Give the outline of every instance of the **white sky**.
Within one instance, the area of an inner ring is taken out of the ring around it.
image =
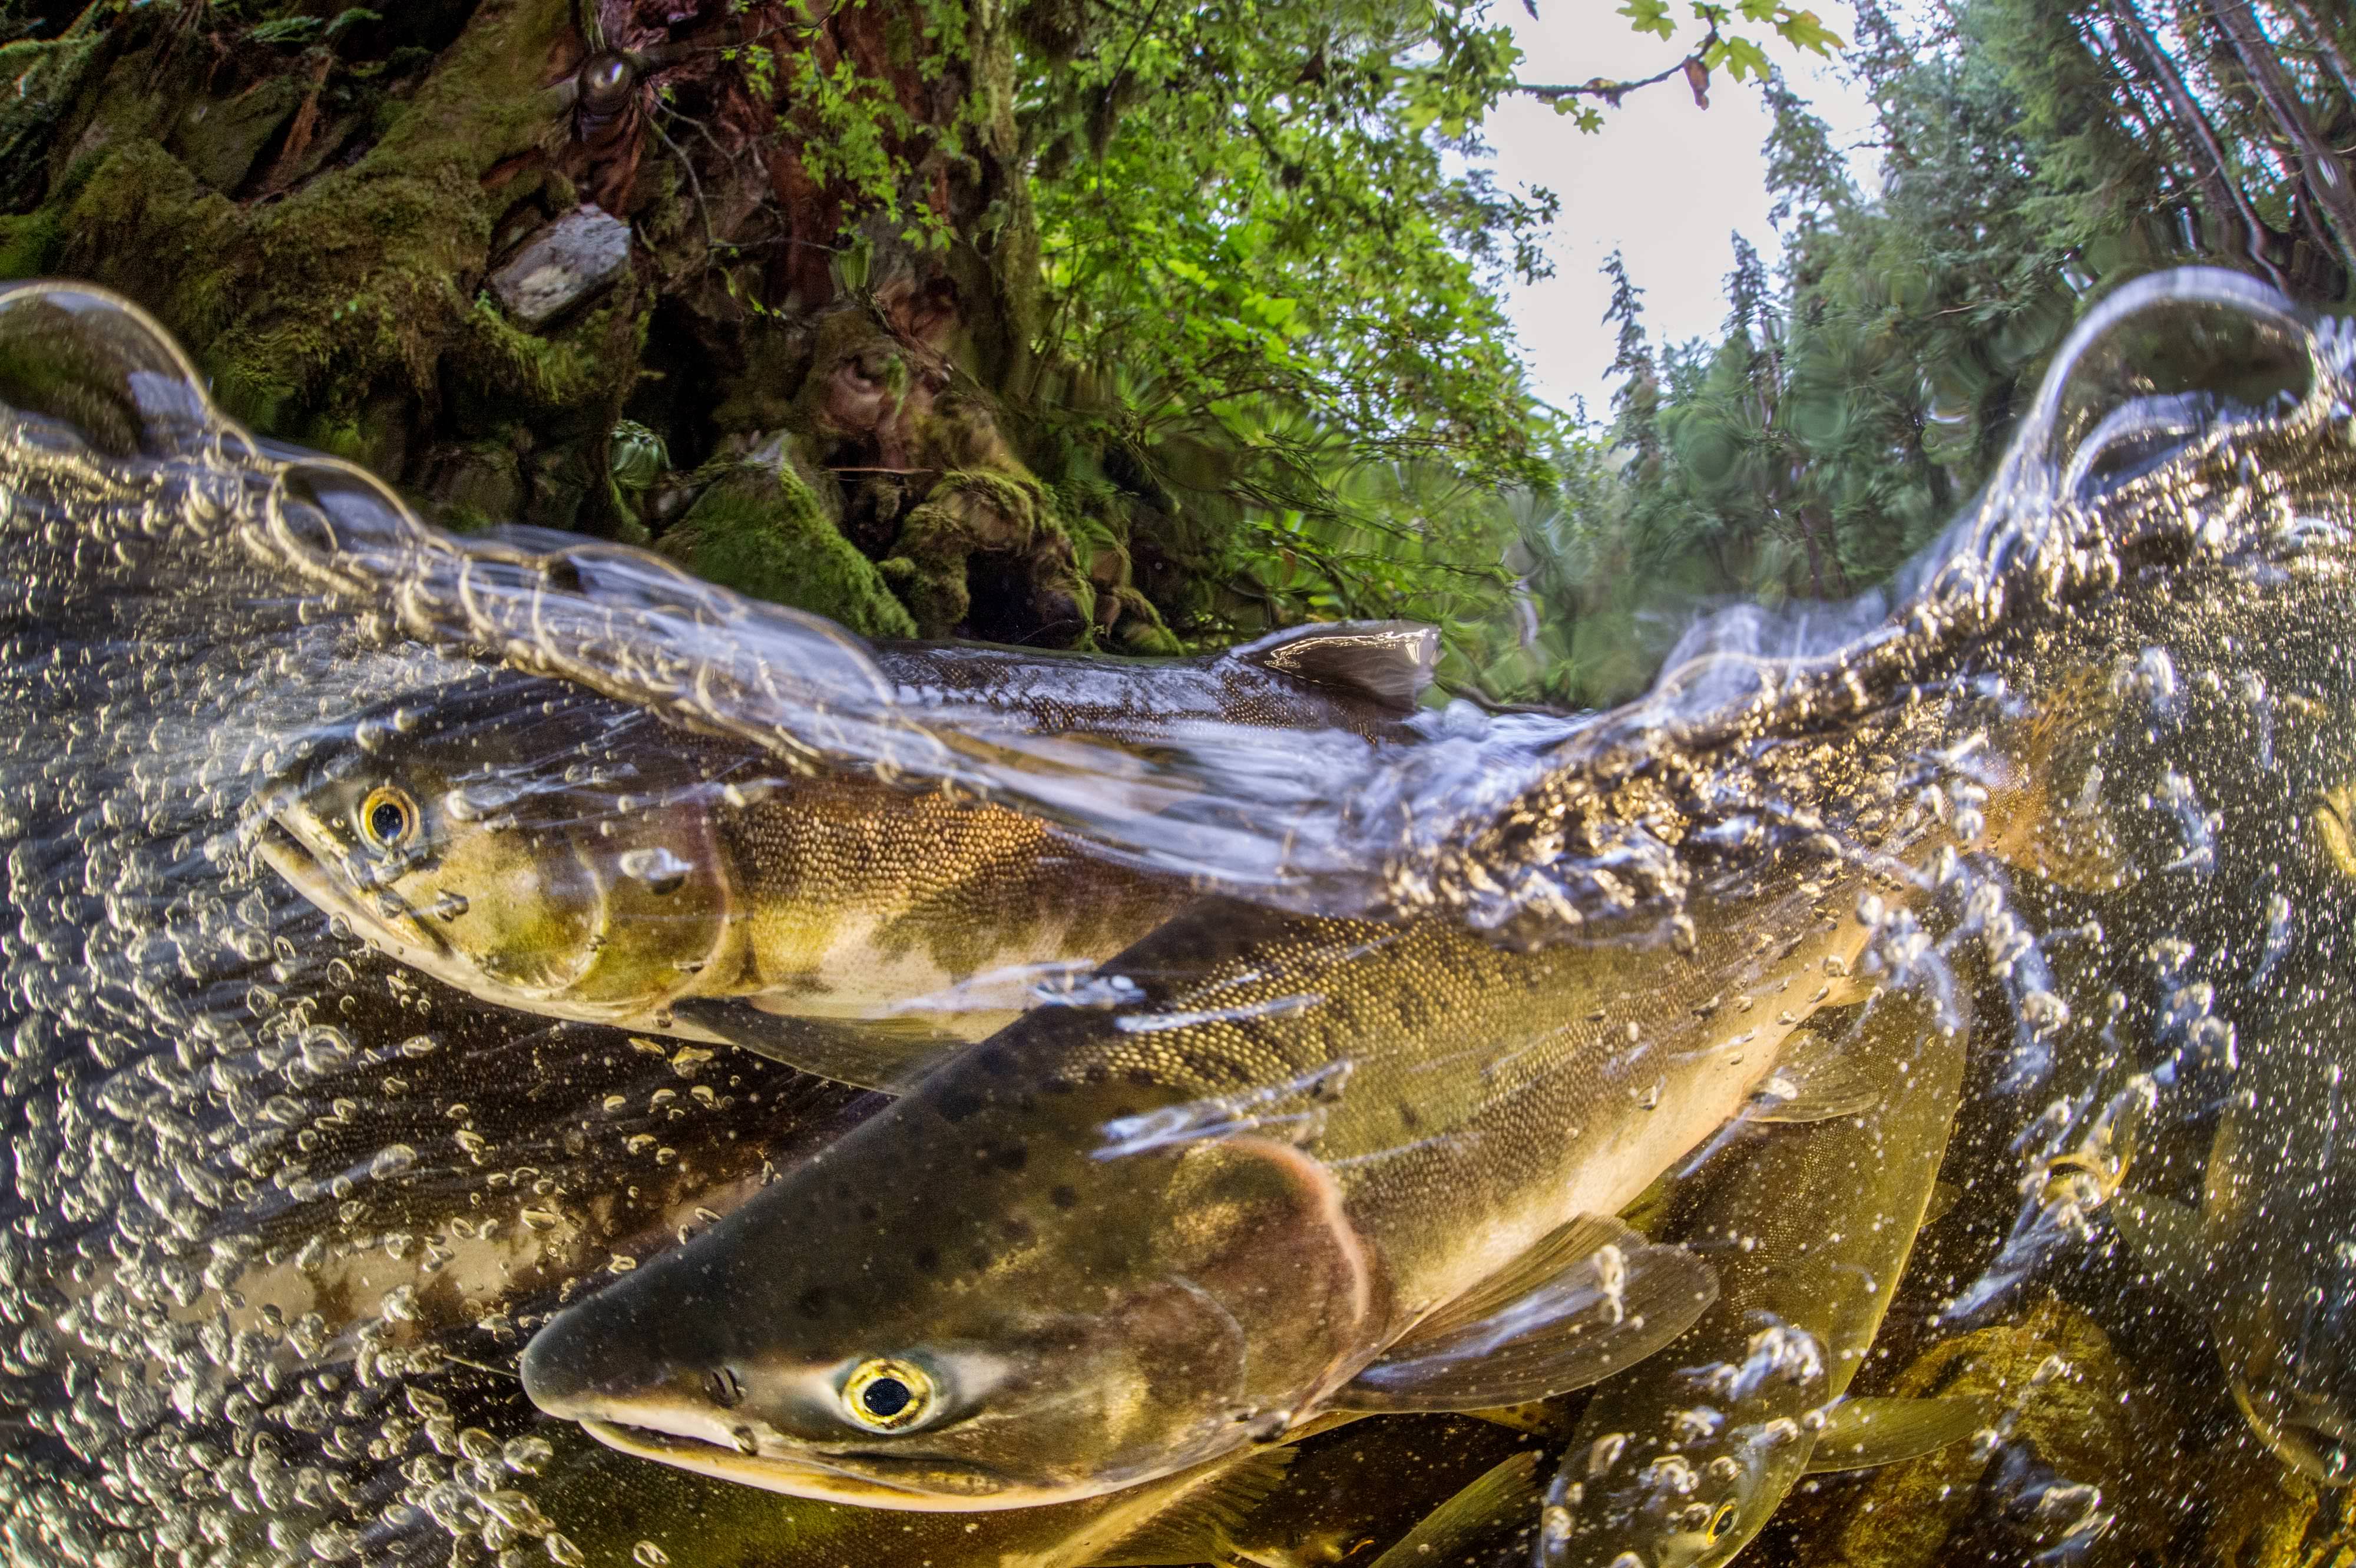
[[[1597,269],[1616,245],[1644,295],[1645,327],[1655,344],[1718,332],[1725,318],[1724,279],[1733,265],[1730,231],[1740,230],[1772,268],[1781,252],[1770,225],[1761,149],[1772,121],[1756,89],[1719,72],[1713,73],[1708,111],[1697,110],[1681,78],[1629,95],[1596,134],[1582,134],[1546,104],[1518,95],[1494,113],[1483,134],[1496,153],[1490,164],[1505,187],[1546,186],[1560,197],[1563,210],[1547,241],[1556,276],[1510,292],[1506,306],[1522,341],[1537,396],[1566,409],[1574,394],[1586,397],[1591,418],[1609,417],[1608,369],[1617,332],[1601,322],[1611,289]],[[1495,16],[1511,23],[1525,55],[1520,80],[1551,84],[1648,76],[1676,62],[1702,29],[1687,20],[1673,44],[1633,32],[1611,0],[1537,0],[1539,18],[1533,21],[1518,0],[1497,0]],[[1846,146],[1862,143],[1871,127],[1870,105],[1829,64],[1775,41],[1769,55]],[[1838,0],[1812,0],[1826,24],[1846,39],[1852,36],[1849,13]]]

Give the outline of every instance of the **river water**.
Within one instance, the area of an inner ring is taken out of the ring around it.
[[[1605,714],[1492,714],[1430,707],[1395,730],[1302,732],[1194,718],[1144,742],[1043,730],[1004,709],[913,691],[828,623],[714,590],[653,556],[529,532],[460,541],[434,533],[365,473],[256,439],[213,411],[179,351],[136,311],[102,293],[34,285],[0,295],[0,1514],[13,1563],[1617,1563],[1719,1561],[1707,1495],[1676,1464],[1622,1484],[1622,1451],[1683,1454],[1606,1397],[1648,1411],[1646,1384],[1518,1406],[1509,1418],[1388,1413],[1267,1451],[1270,1458],[1208,1497],[1126,1506],[1141,1493],[1013,1513],[856,1510],[662,1466],[541,1413],[524,1395],[517,1359],[559,1310],[682,1248],[885,1102],[877,1095],[687,1036],[492,1005],[305,897],[263,854],[287,779],[487,678],[519,714],[597,703],[605,745],[729,746],[778,789],[815,778],[1004,811],[1048,823],[1075,881],[1141,875],[1286,918],[1444,928],[1532,961],[1644,975],[1722,951],[1728,911],[1792,898],[1856,939],[1851,991],[1813,1021],[1851,1070],[1965,1041],[1959,1090],[1943,1114],[1903,1120],[1913,1069],[1799,1121],[1776,1101],[1822,1099],[1795,1069],[1680,1152],[1627,1218],[1762,1293],[1743,1332],[1806,1323],[1802,1277],[1892,1283],[1839,1373],[1792,1372],[1815,1415],[1855,1396],[1974,1400],[1968,1428],[1933,1451],[1868,1468],[1784,1477],[1743,1563],[2321,1563],[2356,1556],[2356,1188],[2342,1151],[2341,1070],[2356,1057],[2356,343],[2238,277],[2194,271],[2142,280],[2108,299],[2072,338],[1989,492],[1896,585],[1828,616],[1731,612],[1697,625],[1646,697]],[[1788,1336],[1749,1339],[1698,1372],[1676,1344],[1618,1375],[1653,1380],[1663,1416],[1740,1425]],[[1126,1155],[1262,1135],[1299,1084],[1087,1130]],[[1118,965],[1014,974],[1014,1005],[1189,1024]],[[1781,1273],[1727,1216],[1826,1205]],[[1826,1128],[1874,1140],[1815,1197],[1828,1155],[1798,1156]],[[1573,1067],[1645,1096],[1661,1058]],[[1437,1532],[1382,1556],[1458,1490],[1493,1484]],[[1803,932],[1762,935],[1722,989],[1737,1012],[1762,954]],[[1840,1253],[1859,1234],[1902,1230],[1894,1251]]]

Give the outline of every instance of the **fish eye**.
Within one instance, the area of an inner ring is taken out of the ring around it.
[[[744,1390],[741,1378],[731,1368],[718,1367],[708,1372],[705,1379],[707,1390],[715,1403],[724,1408],[734,1408],[744,1401]]]
[[[415,839],[422,823],[422,815],[415,801],[404,791],[390,785],[375,789],[363,801],[357,815],[361,837],[375,850],[392,851],[404,848]]]
[[[1719,1538],[1733,1525],[1738,1510],[1735,1502],[1730,1501],[1721,1504],[1709,1521],[1708,1534],[1713,1541]]]
[[[844,1412],[853,1423],[873,1432],[901,1432],[921,1424],[932,1412],[937,1399],[931,1377],[911,1362],[891,1358],[873,1358],[857,1365],[842,1384],[841,1396]]]

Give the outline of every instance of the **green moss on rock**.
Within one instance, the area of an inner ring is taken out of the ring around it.
[[[963,469],[944,475],[924,503],[914,510],[903,522],[893,555],[883,563],[882,570],[898,586],[924,637],[949,636],[965,622],[971,608],[969,569],[974,555],[1026,553],[1033,548],[1042,515],[1041,490],[1000,473]],[[1087,609],[1093,610],[1093,593],[1087,595]]]
[[[199,99],[184,111],[169,142],[170,148],[199,180],[220,192],[232,193],[246,182],[262,151],[296,113],[311,90],[308,82],[291,74],[267,77],[244,92],[226,100]]]
[[[775,446],[755,459],[732,467],[713,479],[679,523],[663,535],[658,548],[697,575],[751,596],[786,604],[830,618],[860,635],[874,638],[911,638],[918,627],[890,592],[878,570],[840,533],[816,491]]]

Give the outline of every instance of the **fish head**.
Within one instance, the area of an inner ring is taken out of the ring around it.
[[[2336,1486],[2356,1481],[2356,1242],[2344,1234],[2344,1214],[2356,1195],[2319,1184],[2295,1200],[2332,1218],[2311,1225],[2290,1224],[2284,1234],[2268,1235],[2266,1225],[2250,1227],[2233,1240],[2244,1256],[2213,1299],[2212,1314],[2220,1354],[2233,1396],[2255,1432],[2284,1462],[2320,1482]]]
[[[395,957],[478,997],[534,1011],[621,1021],[644,1017],[689,987],[723,950],[730,925],[729,883],[712,828],[708,787],[676,767],[659,777],[620,757],[599,709],[553,701],[541,712],[470,693],[461,702],[374,710],[313,739],[302,763],[282,773],[260,796],[262,857],[312,902]],[[661,736],[628,749],[661,753]]]
[[[1744,1407],[1759,1402],[1722,1399],[1704,1384],[1712,1369],[1695,1369],[1697,1398],[1689,1405],[1665,1412],[1666,1428],[1651,1433],[1608,1433],[1567,1456],[1550,1491],[1541,1530],[1537,1568],[1609,1568],[1632,1552],[1649,1568],[1715,1568],[1730,1561],[1760,1532],[1804,1471],[1813,1445],[1799,1420]]]
[[[868,1507],[969,1511],[1071,1501],[1163,1475],[1292,1429],[1370,1354],[1371,1285],[1328,1171],[1292,1147],[1242,1137],[1103,1160],[1089,1140],[1052,1133],[1087,1094],[1038,1094],[1031,1115],[990,1101],[988,1056],[1001,1047],[986,1042],[700,1235],[560,1313],[527,1346],[520,1374],[534,1403],[619,1449],[725,1480]]]
[[[1537,1568],[1611,1568],[1632,1552],[1649,1568],[1715,1568],[1730,1561],[1762,1529],[1804,1466],[1805,1445],[1797,1433],[1778,1429],[1741,1431],[1735,1441],[1652,1450],[1639,1463],[1606,1466],[1584,1477],[1569,1462],[1550,1490],[1540,1534]]]

